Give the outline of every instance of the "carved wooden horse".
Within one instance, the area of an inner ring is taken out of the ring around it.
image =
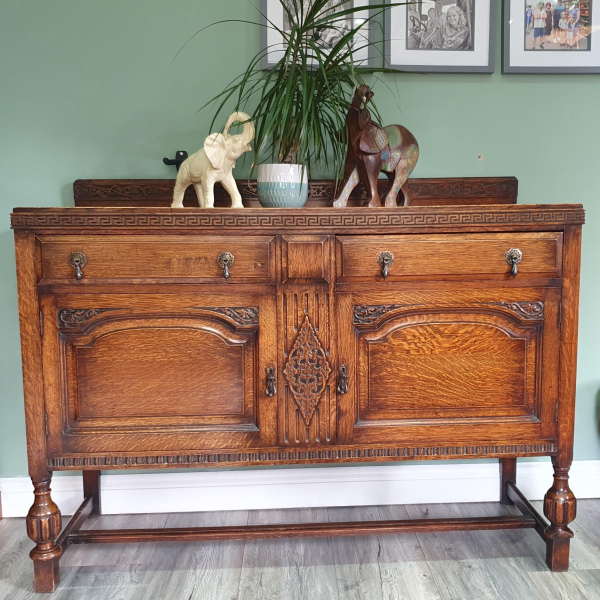
[[[345,207],[352,191],[361,180],[366,188],[370,206],[375,207],[381,206],[377,185],[379,173],[383,171],[392,183],[385,200],[385,207],[397,206],[397,193],[402,190],[405,200],[403,205],[408,205],[410,201],[407,182],[409,176],[414,169],[419,157],[419,148],[415,137],[405,128],[399,125],[391,125],[384,128],[372,121],[367,105],[374,94],[367,85],[361,85],[355,92],[346,120],[348,135],[348,147],[344,175],[341,185],[341,191],[334,203],[334,207]]]

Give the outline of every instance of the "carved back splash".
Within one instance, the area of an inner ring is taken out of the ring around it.
[[[517,203],[518,181],[513,177],[467,177],[463,178],[440,178],[410,179],[409,184],[413,206],[504,204],[513,204]],[[154,180],[78,180],[73,183],[75,206],[87,207],[94,206],[167,207],[171,204],[174,185],[174,179],[158,179]],[[306,207],[326,207],[332,205],[335,191],[335,180],[311,180],[309,184],[309,198]],[[255,180],[238,180],[237,184],[246,207],[259,207]],[[361,206],[366,200],[366,192],[361,183],[354,190],[349,201],[349,206]],[[215,186],[215,207],[225,207],[230,205],[230,198],[220,184]],[[190,186],[185,194],[184,206],[197,208],[198,204],[193,187]],[[385,192],[389,186],[388,180],[379,180],[380,194]],[[401,191],[398,198],[402,201]]]

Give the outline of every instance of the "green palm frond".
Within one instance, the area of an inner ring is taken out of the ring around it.
[[[372,4],[368,6],[348,6],[347,0],[338,0],[330,7],[327,0],[279,0],[290,25],[289,32],[262,15],[264,22],[241,20],[220,21],[249,23],[275,31],[283,39],[283,45],[263,49],[251,58],[246,69],[223,90],[201,108],[214,105],[215,109],[211,130],[227,107],[233,102],[236,110],[248,112],[248,107],[254,108],[252,120],[255,126],[255,157],[252,172],[258,162],[291,160],[304,165],[310,170],[318,163],[328,167],[331,162],[337,178],[343,168],[347,144],[345,120],[353,90],[364,82],[363,75],[392,72],[390,68],[379,68],[355,64],[356,53],[370,48],[373,44],[362,31],[388,7],[408,4],[407,2]],[[339,33],[339,38],[331,48],[326,50],[317,43],[314,32],[325,29]],[[261,66],[264,58],[273,54],[277,50],[283,54],[273,68],[264,71]],[[353,20],[360,13],[360,19]]]

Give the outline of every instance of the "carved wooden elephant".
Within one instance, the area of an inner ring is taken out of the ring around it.
[[[254,126],[247,114],[242,112],[236,112],[229,117],[223,133],[214,133],[206,138],[203,148],[186,159],[179,168],[174,190],[172,208],[182,208],[185,191],[189,185],[193,185],[196,191],[200,208],[214,208],[214,184],[219,181],[232,198],[232,208],[243,208],[242,199],[232,173],[236,160],[244,153],[251,150],[250,143],[253,139],[255,134]],[[229,135],[229,128],[236,122],[244,122],[242,132],[235,135]]]
[[[410,203],[407,181],[415,167],[419,157],[419,146],[414,136],[405,127],[398,125],[382,127],[372,121],[367,105],[374,94],[367,85],[361,85],[355,92],[346,120],[348,136],[348,148],[344,175],[340,187],[341,191],[334,203],[334,207],[345,207],[352,190],[361,180],[366,188],[370,206],[375,207],[381,206],[377,185],[379,173],[383,171],[389,178],[391,186],[386,195],[385,207],[397,206],[397,193],[402,190],[406,205]]]

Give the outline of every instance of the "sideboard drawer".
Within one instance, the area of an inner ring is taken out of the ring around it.
[[[82,270],[82,281],[109,280],[131,281],[150,280],[198,280],[210,282],[253,283],[274,281],[275,238],[271,236],[258,236],[229,238],[225,236],[105,236],[45,236],[40,238],[42,262],[42,279],[47,280],[63,280],[76,281],[76,270],[70,263],[70,256],[76,252],[85,254],[86,263]],[[224,268],[217,260],[222,253],[231,253],[234,262],[228,268],[227,279]]]
[[[337,280],[345,282],[384,281],[380,256],[391,256],[393,262],[388,267],[386,281],[398,281],[408,277],[427,279],[433,277],[450,278],[475,278],[512,279],[510,265],[506,262],[505,255],[510,249],[518,249],[522,254],[521,262],[517,265],[518,277],[545,277],[552,278],[561,276],[562,242],[562,232],[543,232],[539,233],[514,233],[415,235],[383,236],[337,236]]]

